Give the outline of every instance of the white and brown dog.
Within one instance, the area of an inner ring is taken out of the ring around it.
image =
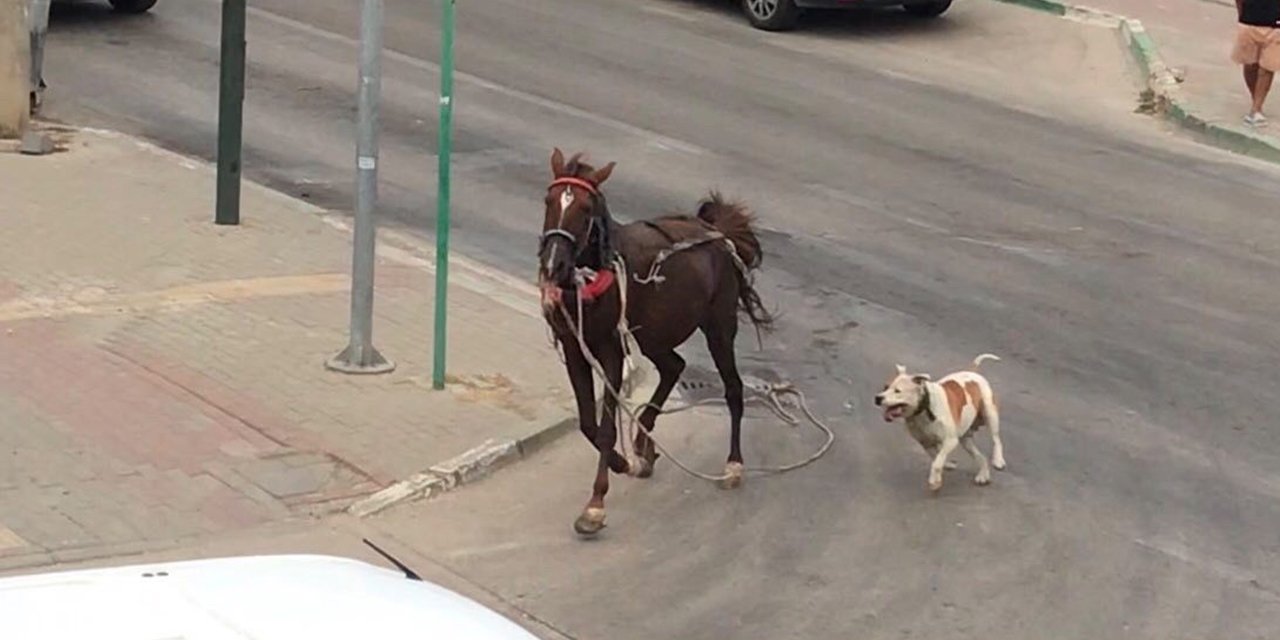
[[[875,404],[883,408],[883,417],[887,423],[903,418],[908,431],[932,459],[928,480],[928,488],[935,491],[941,488],[943,470],[955,468],[955,462],[948,462],[948,456],[961,445],[980,466],[974,480],[977,485],[990,484],[992,466],[1002,470],[1006,466],[999,429],[999,411],[989,381],[975,371],[984,360],[1000,360],[997,356],[982,353],[973,362],[974,371],[958,371],[934,382],[928,374],[909,374],[903,365],[897,365],[897,373],[875,397]],[[991,464],[973,442],[973,437],[982,425],[989,426],[994,444]]]

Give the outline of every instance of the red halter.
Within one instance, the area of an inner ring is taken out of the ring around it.
[[[593,195],[599,195],[598,187],[586,179],[569,176],[564,176],[554,180],[548,185],[548,189],[557,186],[568,185],[573,186],[577,186],[586,190]]]
[[[614,271],[611,269],[603,269],[596,272],[595,277],[578,290],[578,295],[582,298],[584,302],[591,302],[605,293],[613,286],[616,278]]]
[[[616,275],[609,265],[595,272],[595,277],[577,289],[577,295],[582,301],[587,303],[592,302],[607,292],[616,283]],[[577,186],[587,191],[594,196],[599,196],[599,190],[597,186],[586,179],[570,176],[555,178],[548,186],[548,189],[558,186]],[[561,290],[553,285],[543,285],[543,301],[557,304],[561,302]]]

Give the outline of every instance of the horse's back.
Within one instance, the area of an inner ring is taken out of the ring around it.
[[[621,249],[625,251],[656,254],[660,251],[680,242],[693,241],[706,237],[716,231],[711,225],[693,216],[681,214],[670,214],[663,216],[634,222],[621,226],[620,231]]]
[[[634,275],[627,284],[629,289],[628,320],[632,325],[640,328],[636,335],[643,350],[651,339],[658,349],[672,348],[688,339],[693,332],[706,323],[721,298],[736,300],[737,280],[732,276],[734,267],[726,253],[715,242],[670,253],[654,272],[653,266],[661,252],[683,242],[694,242],[706,238],[716,230],[693,216],[672,215],[628,224],[619,229],[617,247]],[[655,273],[659,278],[648,281]],[[636,278],[646,281],[637,284]]]

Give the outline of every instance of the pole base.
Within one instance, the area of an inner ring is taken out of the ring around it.
[[[357,349],[353,346],[348,346],[342,352],[325,362],[325,367],[329,370],[342,373],[368,375],[389,373],[395,369],[396,365],[382,356],[376,349],[370,346],[366,349]]]

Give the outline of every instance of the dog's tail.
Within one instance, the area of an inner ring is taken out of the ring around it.
[[[973,366],[975,370],[980,367],[982,362],[986,360],[998,361],[1002,360],[997,356],[993,354],[985,353],[976,357],[973,361]]]

